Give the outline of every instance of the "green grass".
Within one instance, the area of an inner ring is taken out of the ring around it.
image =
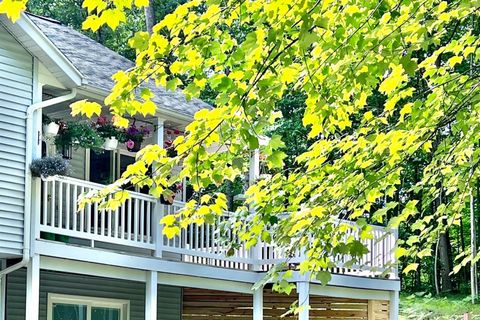
[[[470,296],[462,295],[451,295],[443,297],[435,297],[428,295],[401,295],[400,304],[400,320],[449,320],[464,319],[463,314],[470,312],[472,316],[471,319],[480,320],[480,301],[479,304],[471,305]]]

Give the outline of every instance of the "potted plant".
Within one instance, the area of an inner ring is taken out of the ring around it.
[[[58,123],[51,119],[46,115],[42,115],[42,127],[44,136],[48,137],[52,137],[57,135],[59,130],[60,126]]]
[[[134,121],[128,128],[123,131],[122,138],[122,142],[124,142],[127,150],[133,152],[137,152],[141,149],[141,145],[144,140],[150,133],[150,129],[145,126],[141,126],[137,128]]]
[[[105,117],[106,116],[102,116],[97,118],[97,120],[94,124],[94,126],[99,135],[104,139],[103,149],[108,150],[115,150],[118,145],[118,138],[119,132],[112,122]]]
[[[56,146],[60,148],[64,157],[70,158],[70,148],[76,149],[80,147],[96,151],[100,150],[105,141],[89,123],[81,121],[70,121],[68,122],[61,122],[59,132],[55,139]]]
[[[43,179],[47,179],[54,176],[59,175],[67,175],[70,170],[70,165],[68,161],[64,159],[60,155],[50,156],[33,160],[30,166],[30,169],[33,177],[40,177]]]

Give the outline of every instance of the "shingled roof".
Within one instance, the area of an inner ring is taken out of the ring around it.
[[[80,73],[83,76],[82,83],[92,87],[108,91],[113,87],[114,82],[111,78],[113,74],[119,70],[126,70],[134,66],[133,62],[77,31],[54,20],[38,16],[28,13],[28,17],[60,51]],[[185,115],[192,115],[201,108],[211,108],[209,105],[198,99],[194,99],[186,101],[185,96],[179,91],[174,92],[165,90],[164,88],[155,87],[154,91],[155,97],[154,101],[160,107],[181,113]]]

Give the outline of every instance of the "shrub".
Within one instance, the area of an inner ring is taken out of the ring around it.
[[[31,171],[33,176],[45,178],[50,176],[59,175],[67,175],[70,170],[70,163],[59,155],[50,156],[34,160],[30,166]]]

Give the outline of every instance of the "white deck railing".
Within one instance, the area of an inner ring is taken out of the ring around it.
[[[150,196],[130,191],[130,198],[120,207],[113,211],[99,208],[99,203],[87,204],[83,210],[78,211],[77,202],[79,195],[95,190],[99,190],[105,186],[73,178],[56,176],[42,182],[42,195],[39,231],[68,236],[82,239],[143,248],[148,249],[155,249],[153,217],[157,200]]]
[[[102,185],[68,177],[57,177],[42,181],[40,214],[38,220],[38,231],[92,241],[92,246],[97,242],[151,250],[153,255],[162,256],[167,253],[186,262],[243,270],[267,271],[275,264],[286,261],[289,265],[296,265],[303,260],[301,251],[290,252],[271,243],[260,242],[253,248],[247,250],[244,243],[239,242],[239,247],[232,251],[222,243],[219,231],[219,224],[224,220],[230,218],[228,214],[219,217],[214,224],[191,224],[187,229],[183,229],[179,235],[169,239],[161,234],[161,227],[159,221],[163,215],[173,214],[182,209],[184,203],[175,201],[172,205],[162,205],[152,196],[130,191],[130,198],[120,207],[114,211],[100,209],[98,203],[89,204],[81,211],[77,211],[77,199],[80,194],[101,189]],[[373,238],[361,241],[369,250],[356,265],[347,267],[348,256],[334,257],[337,267],[330,271],[336,273],[363,276],[386,276],[397,279],[396,271],[390,269],[395,260],[394,251],[396,235],[379,226],[372,226]],[[360,239],[359,232],[353,228],[349,228],[344,240],[350,237]],[[225,236],[231,240],[238,240],[232,233]],[[340,219],[339,224],[354,224],[354,223]]]

